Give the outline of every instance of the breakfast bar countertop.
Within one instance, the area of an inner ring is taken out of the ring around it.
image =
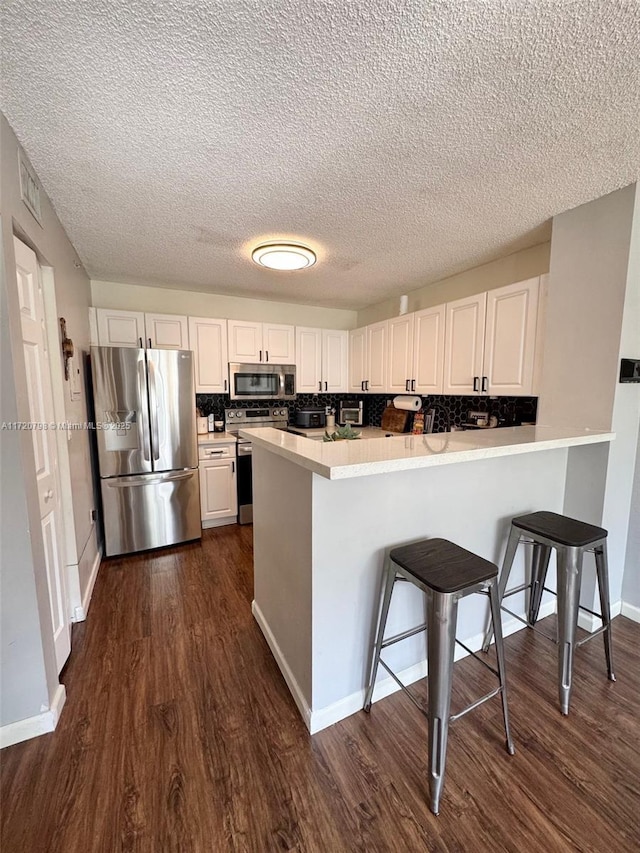
[[[302,436],[270,428],[252,429],[245,437],[250,437],[255,448],[262,448],[291,461],[302,467],[330,480],[344,479],[539,451],[612,441],[616,436],[613,432],[582,429],[539,426],[520,426],[485,430],[417,435],[405,434],[395,436],[330,442],[312,441]]]

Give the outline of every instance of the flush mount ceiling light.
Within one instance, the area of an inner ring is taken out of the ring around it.
[[[309,248],[300,244],[285,242],[272,242],[263,244],[254,249],[251,256],[254,262],[270,269],[291,271],[310,267],[316,263],[316,254]]]

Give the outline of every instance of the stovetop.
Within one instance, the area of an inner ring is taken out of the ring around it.
[[[266,427],[272,427],[280,429],[286,429],[288,422],[288,408],[284,407],[247,408],[225,409],[225,430],[236,436],[239,429],[246,429]]]

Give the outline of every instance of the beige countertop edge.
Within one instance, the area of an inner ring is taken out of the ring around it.
[[[214,433],[200,434],[197,435],[197,439],[198,445],[220,442],[227,443],[237,443],[237,437],[227,432],[212,432]]]
[[[421,447],[423,437],[406,434],[392,438],[370,439],[366,441],[344,442],[334,445],[310,441],[304,437],[269,429],[249,431],[253,443],[328,479],[335,480],[429,467],[590,444],[609,442],[615,439],[615,433],[603,431],[582,431],[575,429],[539,428],[528,426],[480,431],[431,434],[426,436],[427,444]],[[365,455],[370,458],[358,459],[356,450],[343,449],[344,445],[361,443],[370,449]],[[411,444],[406,441],[412,438],[416,440]]]

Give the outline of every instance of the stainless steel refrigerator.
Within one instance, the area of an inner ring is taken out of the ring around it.
[[[91,347],[91,360],[98,457],[105,540],[105,555],[110,556],[169,545],[201,537],[198,461],[195,419],[195,390],[192,351],[142,349],[123,347]]]

